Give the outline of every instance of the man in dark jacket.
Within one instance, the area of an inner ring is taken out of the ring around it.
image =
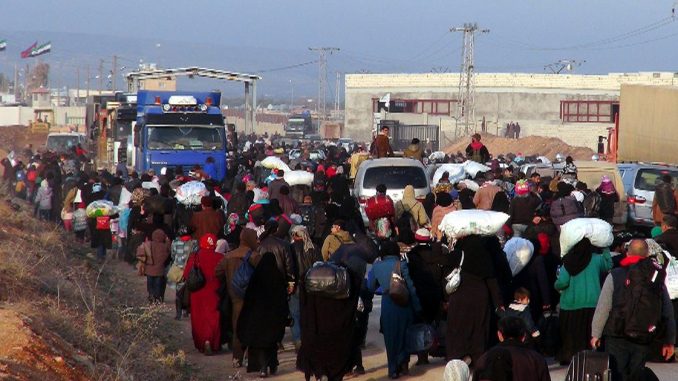
[[[481,135],[476,133],[472,136],[472,140],[465,150],[467,159],[475,161],[479,163],[483,164],[487,163],[490,159],[490,155],[488,150],[486,146],[481,142]]]
[[[473,379],[499,381],[509,380],[518,381],[550,381],[551,379],[545,359],[538,353],[526,347],[524,343],[527,335],[525,324],[519,317],[510,316],[501,319],[498,324],[498,336],[500,343],[485,353],[478,361],[475,367]]]
[[[661,224],[662,234],[661,234],[653,239],[661,245],[674,257],[678,257],[678,217],[674,215],[665,215]]]
[[[268,187],[269,200],[278,199],[280,196],[280,190],[283,186],[287,186],[289,190],[289,185],[284,179],[284,170],[278,170],[277,174],[277,178],[272,181],[271,182]]]
[[[214,234],[216,236],[221,232],[225,223],[223,213],[214,209],[213,208],[213,199],[205,195],[201,200],[202,210],[194,213],[191,218],[190,226],[194,231],[193,236],[195,239],[199,239],[204,235],[208,233]]]
[[[265,226],[265,231],[260,238],[260,244],[257,250],[260,257],[269,252],[275,256],[277,267],[285,276],[289,287],[288,291],[292,291],[296,278],[296,273],[294,259],[291,254],[291,244],[279,237],[283,236],[287,236],[291,225],[281,218],[281,223],[274,220],[269,220]]]
[[[627,380],[633,371],[644,367],[649,353],[650,344],[644,344],[636,340],[631,340],[625,333],[625,327],[629,321],[625,321],[624,306],[633,300],[624,299],[628,294],[623,291],[627,287],[628,277],[634,265],[642,266],[642,261],[649,261],[649,247],[644,239],[636,239],[631,242],[626,256],[621,262],[621,267],[614,269],[606,278],[599,297],[592,323],[592,331],[591,346],[595,348],[599,347],[603,336],[605,341],[605,349],[613,359],[613,380]],[[673,314],[673,308],[666,287],[662,285],[662,299],[661,316],[657,316],[663,329],[655,327],[656,331],[662,335],[653,338],[663,343],[661,354],[667,360],[673,356],[676,331],[676,325]],[[645,311],[638,312],[634,310],[634,314],[642,315]],[[649,295],[643,294],[644,299]]]

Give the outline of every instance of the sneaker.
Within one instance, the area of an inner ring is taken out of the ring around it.
[[[209,341],[205,341],[204,348],[204,353],[207,357],[208,356],[212,355],[212,349]]]

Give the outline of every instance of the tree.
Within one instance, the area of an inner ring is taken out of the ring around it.
[[[29,74],[27,87],[29,92],[40,87],[47,87],[48,83],[49,71],[49,64],[45,63],[39,63],[31,69]]]

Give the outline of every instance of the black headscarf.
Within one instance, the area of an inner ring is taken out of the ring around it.
[[[593,251],[596,249],[587,238],[584,238],[576,244],[563,258],[563,265],[567,271],[572,277],[580,273],[587,267],[591,260]]]

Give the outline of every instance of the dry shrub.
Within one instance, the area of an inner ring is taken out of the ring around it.
[[[148,306],[144,292],[136,292],[136,285],[130,283],[124,275],[116,273],[116,264],[111,262],[100,264],[84,256],[91,250],[77,243],[70,234],[66,234],[56,225],[35,220],[27,213],[31,206],[25,205],[19,213],[9,209],[4,203],[0,203],[0,285],[0,305],[20,306],[21,312],[39,324],[37,329],[45,329],[56,334],[82,352],[81,359],[90,368],[92,379],[113,380],[155,379],[160,380],[189,379],[184,352],[161,345],[168,332],[163,331],[160,319],[164,306]]]

